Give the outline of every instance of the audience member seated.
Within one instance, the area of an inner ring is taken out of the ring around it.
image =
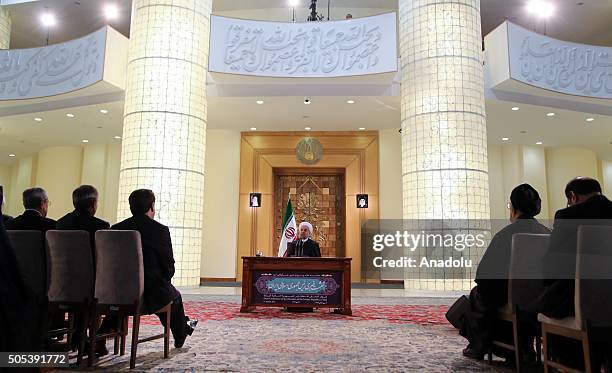
[[[512,235],[519,233],[548,234],[550,230],[538,222],[534,217],[540,213],[541,205],[541,200],[537,191],[528,184],[522,184],[512,190],[509,205],[511,223],[493,237],[478,267],[475,281],[478,285],[472,289],[469,298],[469,309],[464,315],[463,324],[459,333],[468,340],[469,344],[463,351],[463,355],[471,358],[482,359],[491,346],[491,340],[496,332],[494,325],[498,309],[508,303],[508,279],[511,255]],[[524,341],[520,341],[522,346],[533,346],[532,342],[536,332],[534,327],[530,328],[526,325],[527,332],[523,335]],[[533,358],[535,361],[535,352],[532,347],[523,354],[528,359]],[[535,325],[535,314],[533,322]]]
[[[49,204],[49,200],[46,191],[41,188],[36,187],[34,188],[26,189],[23,193],[23,203],[25,210],[23,214],[14,218],[6,224],[6,230],[38,230],[44,233],[48,230],[56,229],[56,221],[53,220],[46,217],[47,215]]]
[[[97,210],[97,206],[99,195],[95,187],[88,185],[82,185],[74,190],[72,194],[73,205],[75,210],[67,214],[58,220],[56,225],[58,230],[81,230],[89,232],[93,256],[95,259],[95,232],[99,230],[111,228],[109,223],[94,216]],[[96,355],[101,356],[108,354],[105,344],[105,341],[101,340],[96,345],[95,351]],[[73,347],[77,347],[80,343],[81,336],[75,333],[72,340]],[[75,320],[75,325],[79,325],[79,316]]]
[[[75,210],[65,215],[57,221],[57,229],[62,230],[83,230],[89,232],[92,245],[92,249],[94,249],[95,235],[96,231],[110,228],[110,223],[95,217],[99,195],[95,187],[88,185],[82,185],[74,190],[72,194],[73,203]]]
[[[147,313],[155,312],[172,301],[170,326],[175,342],[175,347],[182,347],[187,336],[192,334],[198,320],[190,320],[185,315],[181,295],[177,289],[170,283],[175,271],[172,244],[168,227],[154,220],[155,214],[155,195],[151,190],[141,189],[133,191],[129,197],[129,203],[132,217],[114,225],[111,229],[124,230],[136,230],[141,234],[144,270],[144,306]],[[159,315],[161,323],[165,326],[165,317]],[[112,325],[113,321],[109,321]]]
[[[612,202],[603,195],[601,186],[597,180],[586,177],[577,177],[569,182],[565,189],[568,207],[557,211],[551,237],[550,246],[544,262],[544,269],[546,290],[539,301],[540,312],[547,316],[555,318],[562,318],[574,316],[575,273],[577,248],[577,237],[578,227],[584,225],[612,225]],[[583,363],[581,347],[573,342],[562,338],[556,338],[551,344],[551,356],[555,359],[562,359],[565,364],[572,366],[578,366]],[[594,361],[599,364],[603,358],[603,352],[596,348],[591,353],[595,355]]]

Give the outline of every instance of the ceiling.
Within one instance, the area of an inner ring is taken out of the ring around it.
[[[259,131],[301,131],[308,127],[315,131],[357,130],[361,127],[371,130],[384,129],[400,129],[399,97],[357,97],[354,104],[347,104],[348,97],[311,97],[312,103],[304,106],[303,97],[264,97],[262,105],[257,104],[255,98],[239,98],[209,97],[208,128],[247,131],[254,126]],[[499,101],[489,100],[487,104],[487,121],[489,142],[493,144],[511,144],[534,145],[541,140],[544,147],[581,147],[593,150],[603,159],[612,160],[612,117]],[[0,164],[11,164],[17,159],[37,152],[43,148],[51,146],[73,146],[82,145],[82,139],[88,139],[90,144],[121,141],[113,137],[121,135],[123,112],[123,101],[108,104],[84,106],[74,108],[11,116],[0,118]],[[520,111],[511,111],[512,106],[520,106]],[[555,112],[555,117],[546,117],[547,112]],[[99,110],[108,109],[108,114],[102,115]],[[43,122],[35,122],[34,117],[41,117]],[[66,113],[74,114],[74,118],[67,118]],[[585,122],[588,117],[594,118],[593,122]],[[509,141],[502,141],[502,137],[508,137]],[[17,157],[8,157],[12,153]]]
[[[50,43],[57,43],[81,37],[104,26],[107,22],[102,15],[102,7],[109,2],[114,4],[120,9],[120,17],[109,24],[128,37],[132,0],[38,0],[9,5],[12,16],[11,48],[24,48],[46,45],[47,29],[40,24],[39,17],[44,11],[52,11],[56,16],[58,24],[49,31]],[[484,36],[505,20],[508,19],[523,26],[562,40],[612,46],[612,0],[548,0],[555,3],[557,11],[553,19],[547,22],[536,23],[524,10],[527,0],[481,0],[482,26]],[[213,0],[213,12],[220,13],[241,11],[249,12],[258,9],[282,8],[287,6],[286,0]],[[393,11],[397,10],[398,0],[331,0],[331,6],[342,8],[366,8]],[[319,7],[326,14],[327,1],[319,0]],[[308,0],[302,0],[302,10],[306,11]]]
[[[312,96],[312,105],[304,105],[302,97],[223,97],[209,96],[208,127],[212,129],[223,129],[247,131],[252,127],[267,131],[300,131],[307,127],[317,130],[356,130],[361,127],[371,130],[392,128],[400,129],[399,96],[360,97]],[[85,138],[91,143],[106,143],[119,140],[113,137],[121,135],[123,112],[123,100],[101,105],[88,105],[58,110],[43,109],[35,114],[23,114],[0,117],[0,164],[11,164],[18,158],[35,153],[44,147],[66,145],[80,145]],[[495,144],[533,144],[540,140],[547,146],[573,146],[589,148],[597,152],[602,159],[612,160],[612,117],[589,115],[582,113],[520,104],[520,111],[509,110],[515,103],[500,101],[487,101],[488,141]],[[79,37],[104,25],[106,21],[100,16],[102,0],[67,0],[42,0],[11,6],[13,21],[12,47],[27,47],[43,45],[46,34],[38,21],[38,16],[47,6],[58,15],[58,25],[51,33],[51,43]],[[612,45],[612,0],[584,0],[584,6],[573,0],[554,0],[559,7],[554,24],[547,25],[547,34],[563,39],[586,43]],[[482,0],[483,30],[486,34],[506,18],[533,29],[523,9],[524,0]],[[214,11],[218,12],[249,8],[276,7],[286,0],[215,0]],[[378,8],[396,9],[397,0],[332,0],[333,5],[351,7],[372,7],[374,2]],[[114,0],[121,10],[121,19],[111,25],[123,33],[128,35],[131,0]],[[557,114],[553,117],[545,117],[550,110]],[[109,110],[105,116],[99,112],[102,108]],[[347,99],[354,99],[356,104],[348,105]],[[586,117],[596,118],[593,122],[585,122]],[[44,118],[42,122],[34,122],[34,117]],[[257,99],[265,100],[263,105],[256,104]],[[66,118],[66,113],[74,114],[74,118]],[[502,137],[509,137],[508,141],[501,141]]]

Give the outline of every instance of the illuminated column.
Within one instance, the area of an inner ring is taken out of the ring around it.
[[[8,9],[4,6],[0,6],[0,49],[9,49],[11,32],[11,20],[10,15]]]
[[[487,158],[487,145],[480,15],[480,0],[399,0],[400,48],[402,68],[401,99],[403,196],[403,214],[405,219],[441,219],[448,221],[459,219],[490,219]],[[437,280],[418,278],[406,281],[407,287],[414,289],[450,290],[471,287],[471,280],[452,280],[445,271],[443,278],[436,276]],[[479,253],[463,253],[475,258]]]
[[[134,0],[133,5],[127,72],[119,196],[118,219],[129,217],[128,195],[136,188],[151,188],[156,194],[157,220],[170,227],[176,263],[176,273],[172,283],[181,286],[199,286],[201,253],[204,182],[204,162],[207,112],[206,79],[208,59],[210,19],[212,0]]]

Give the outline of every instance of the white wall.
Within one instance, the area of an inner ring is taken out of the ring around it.
[[[44,149],[39,152],[36,176],[36,185],[46,190],[49,197],[50,203],[48,217],[54,219],[59,219],[67,212],[73,210],[72,196],[71,195],[73,190],[80,185],[82,169],[83,147],[53,147]]]
[[[238,214],[239,181],[240,175],[240,146],[241,136],[239,131],[213,130],[207,130],[205,167],[206,171],[205,183],[203,240],[201,272],[201,277],[212,278],[234,279],[236,275],[236,258],[237,248]]]
[[[93,184],[99,191],[100,195],[97,216],[112,223],[116,221],[117,202],[121,144],[118,142],[109,144],[89,144],[85,146],[69,147],[52,147],[41,150],[37,155],[19,159],[10,167],[0,166],[0,184],[8,186],[5,190],[5,197],[7,204],[5,213],[15,216],[23,213],[22,196],[23,190],[35,186],[39,186],[47,190],[51,203],[49,210],[49,217],[56,219],[73,210],[71,194],[76,187],[82,184]]]
[[[403,219],[402,186],[401,144],[401,135],[397,129],[379,130],[379,213],[380,219]]]
[[[8,204],[8,196],[10,195],[11,179],[11,167],[7,166],[0,165],[0,186],[3,186],[4,199],[6,200],[3,202]],[[2,212],[6,211],[6,206],[3,206]],[[3,201],[0,201],[1,205]]]
[[[578,176],[593,177],[601,181],[599,174],[599,162],[595,153],[591,150],[578,148],[552,148],[546,150],[546,170],[548,182],[549,198],[549,203],[551,212],[550,216],[554,218],[554,211],[565,208],[567,204],[567,200],[564,193],[564,188],[568,181]]]

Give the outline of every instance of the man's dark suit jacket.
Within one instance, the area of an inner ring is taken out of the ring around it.
[[[294,242],[288,244],[288,257],[295,257],[299,256],[304,257],[321,257],[321,254],[319,244],[315,241],[310,238],[303,242],[302,242],[301,238]]]
[[[511,257],[512,243],[512,235],[519,233],[544,234],[550,234],[551,230],[539,223],[536,219],[530,218],[519,218],[519,219],[505,227],[501,230],[493,237],[478,266],[475,281],[478,285],[478,292],[484,302],[493,306],[497,307],[505,305],[508,301],[508,282]]]
[[[3,224],[5,224],[5,225],[14,218],[12,218],[12,217],[8,215],[2,214],[1,217]]]
[[[152,219],[145,215],[134,216],[112,226],[111,229],[124,230],[135,230],[140,232],[142,244],[144,271],[144,296],[145,310],[149,313],[155,312],[176,298],[177,291],[171,283],[171,279],[175,272],[172,244],[170,234],[168,227]]]
[[[76,210],[67,214],[56,222],[56,229],[61,230],[83,230],[89,233],[92,249],[95,249],[95,231],[111,228],[109,223],[94,216],[90,215],[90,213],[86,211],[80,211]]]
[[[544,264],[545,283],[547,288],[540,301],[541,312],[550,317],[561,318],[574,315],[575,272],[577,245],[577,235],[578,227],[582,225],[612,225],[612,202],[602,195],[592,197],[582,203],[557,211],[549,248]]]
[[[18,216],[6,223],[6,230],[36,230],[40,231],[44,233],[49,230],[52,230],[56,228],[56,221],[42,216],[39,212],[32,210],[25,210],[22,215]]]

